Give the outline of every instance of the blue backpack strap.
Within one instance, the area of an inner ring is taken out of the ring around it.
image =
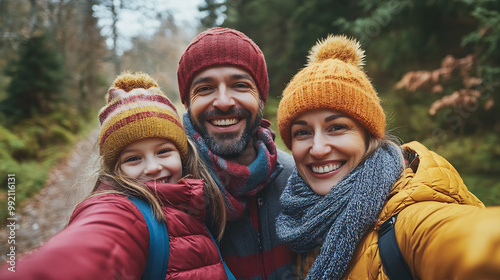
[[[142,214],[146,222],[150,237],[149,251],[146,268],[142,277],[145,280],[164,280],[166,276],[169,258],[169,238],[165,222],[160,222],[156,219],[150,205],[145,201],[131,196],[127,198],[135,204]]]
[[[227,266],[223,259],[216,241],[212,235],[210,231],[206,225],[205,226],[205,227],[207,231],[212,239],[218,251],[219,255],[224,267],[228,280],[236,280],[235,276],[232,273]]]
[[[382,263],[386,273],[390,280],[412,280],[413,278],[411,271],[402,254],[397,243],[395,233],[395,229],[394,225],[397,219],[397,215],[394,215],[382,224],[379,231],[379,237],[378,242],[379,252],[381,257]]]

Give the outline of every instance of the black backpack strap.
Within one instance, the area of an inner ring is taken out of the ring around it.
[[[412,280],[413,278],[411,271],[402,254],[397,243],[394,226],[398,215],[394,215],[382,224],[379,231],[379,236],[378,243],[379,251],[381,258],[383,266],[388,277],[392,280]]]

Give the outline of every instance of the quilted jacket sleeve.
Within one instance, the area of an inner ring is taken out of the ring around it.
[[[147,226],[139,210],[125,197],[115,194],[107,194],[90,198],[78,205],[73,214],[67,227],[62,231],[38,249],[18,261],[15,274],[4,269],[0,274],[0,279],[131,279],[140,279],[145,268],[149,245],[149,236]]]
[[[422,202],[409,206],[398,215],[398,221],[395,228],[398,242],[403,254],[411,269],[419,279],[500,279],[500,207],[490,207],[485,209],[481,207],[466,205],[451,204],[435,202]]]

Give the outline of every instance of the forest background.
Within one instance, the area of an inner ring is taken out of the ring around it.
[[[123,70],[143,71],[155,76],[165,94],[183,110],[178,97],[176,74],[179,57],[195,34],[213,26],[231,27],[244,32],[258,44],[265,54],[270,80],[270,92],[263,116],[273,122],[276,131],[276,108],[283,89],[294,74],[304,66],[308,50],[319,39],[331,34],[345,34],[359,40],[366,51],[365,69],[383,101],[383,106],[388,115],[388,128],[404,142],[417,140],[448,159],[460,173],[469,189],[487,205],[500,205],[500,50],[500,0],[394,0],[384,1],[366,0],[348,1],[312,0],[200,0],[199,16],[193,15],[194,25],[176,19],[176,10],[158,9],[158,3],[175,1],[143,0],[0,0],[0,183],[0,220],[7,218],[8,174],[16,174],[17,181],[23,181],[16,190],[16,205],[20,205],[43,188],[51,167],[67,155],[76,141],[85,137],[98,126],[97,112],[104,104],[104,97],[113,78]],[[119,24],[131,24],[126,16],[139,15],[142,30],[123,44],[126,35],[119,28]],[[277,134],[279,148],[286,149]]]

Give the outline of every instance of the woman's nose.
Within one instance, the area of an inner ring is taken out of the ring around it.
[[[223,85],[220,85],[218,91],[219,91],[214,101],[213,106],[225,112],[235,105],[235,102],[230,91],[227,86]]]
[[[322,133],[315,133],[313,140],[312,146],[310,150],[310,154],[314,157],[317,158],[321,158],[329,154],[332,150],[332,148],[330,144],[327,140]]]

